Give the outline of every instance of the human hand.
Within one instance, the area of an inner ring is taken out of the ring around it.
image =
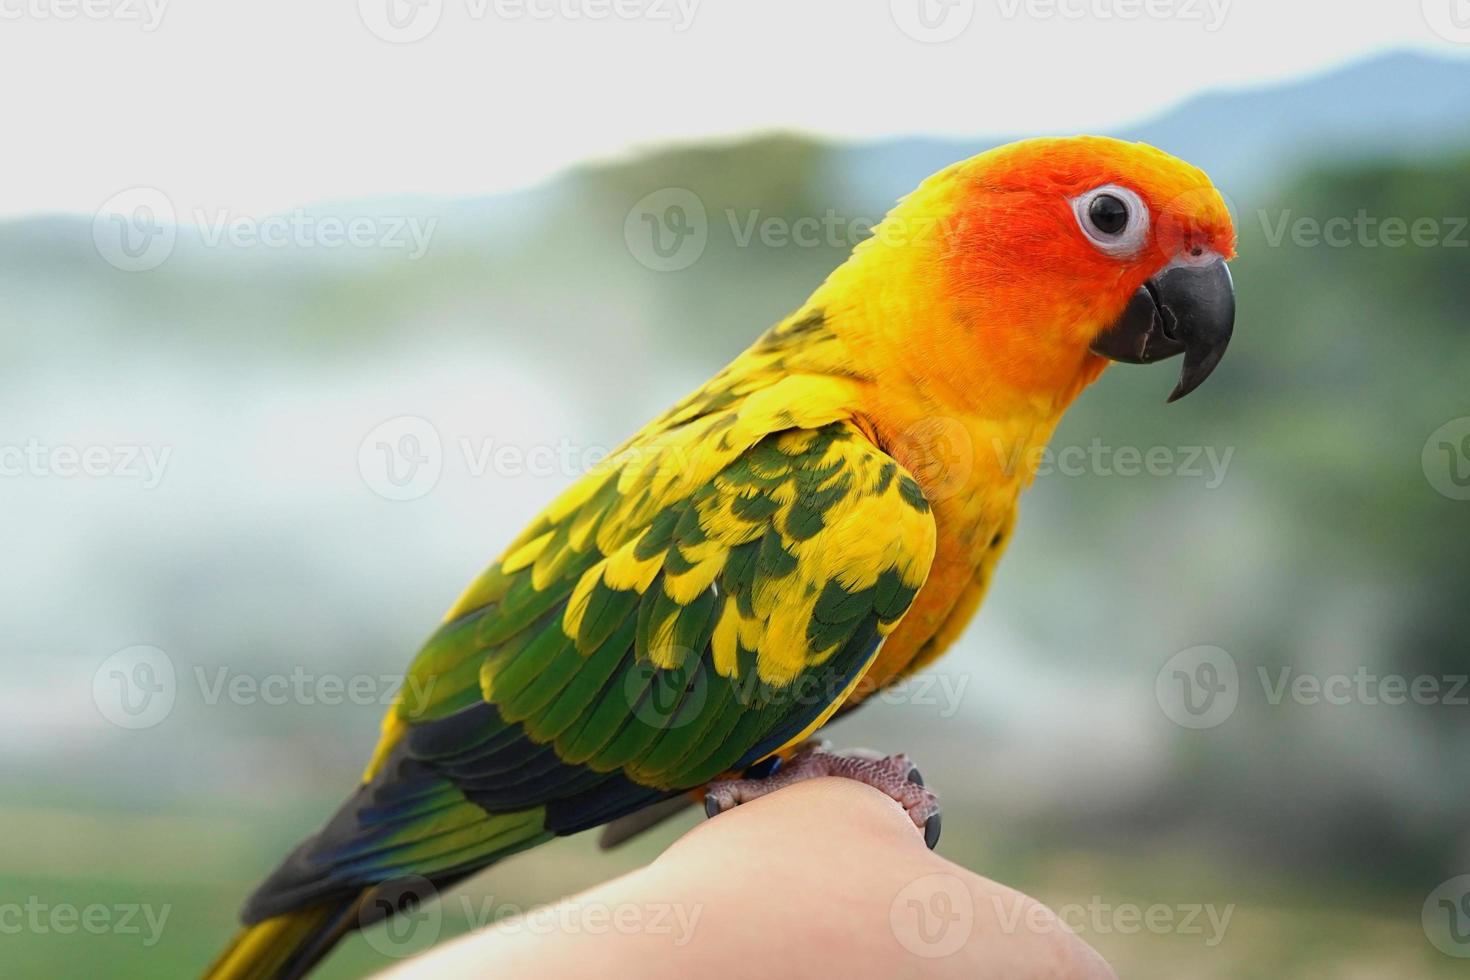
[[[837,976],[868,980],[918,976],[978,980],[1117,980],[1105,961],[1052,913],[1021,893],[960,867],[927,849],[919,832],[897,804],[869,786],[841,778],[819,778],[791,786],[694,827],[649,865],[548,908],[547,916],[569,915],[584,923],[591,909],[607,919],[605,929],[525,929],[503,923],[462,937],[394,969],[390,978],[503,977],[595,978],[629,976],[652,980]]]

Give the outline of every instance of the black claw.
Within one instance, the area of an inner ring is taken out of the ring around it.
[[[721,811],[715,798],[711,795],[707,794],[704,803],[704,808],[708,819],[718,816]]]
[[[940,837],[941,827],[941,815],[937,813],[926,822],[924,829],[924,837],[927,847],[931,850],[935,849]]]
[[[908,781],[922,787],[925,785],[922,775],[916,766],[910,772],[908,776]]]

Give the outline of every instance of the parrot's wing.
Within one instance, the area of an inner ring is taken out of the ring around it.
[[[699,431],[700,459],[619,460],[575,486],[472,586],[414,662],[365,785],[316,840],[302,846],[252,901],[246,916],[258,918],[324,895],[410,873],[445,881],[550,836],[588,829],[758,761],[810,733],[834,711],[865,670],[927,576],[935,545],[935,522],[915,481],[852,424],[839,421],[758,435],[745,446]]]

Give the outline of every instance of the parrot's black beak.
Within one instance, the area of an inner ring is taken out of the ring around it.
[[[1219,259],[1204,265],[1177,264],[1169,266],[1140,287],[1117,322],[1095,339],[1090,348],[1094,353],[1119,362],[1150,363],[1184,353],[1184,361],[1178,383],[1166,401],[1173,402],[1192,392],[1211,374],[1223,356],[1232,335],[1235,315],[1235,299],[1231,275],[1225,262]]]

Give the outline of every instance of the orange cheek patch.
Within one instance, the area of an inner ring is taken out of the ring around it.
[[[1134,263],[1103,254],[1085,240],[1063,198],[1038,202],[1036,195],[1014,194],[973,194],[960,204],[941,258],[943,292],[965,310],[977,329],[988,333],[986,349],[1076,363],[1078,342],[1086,345],[1096,321],[1120,309],[1149,273],[1140,273]]]

